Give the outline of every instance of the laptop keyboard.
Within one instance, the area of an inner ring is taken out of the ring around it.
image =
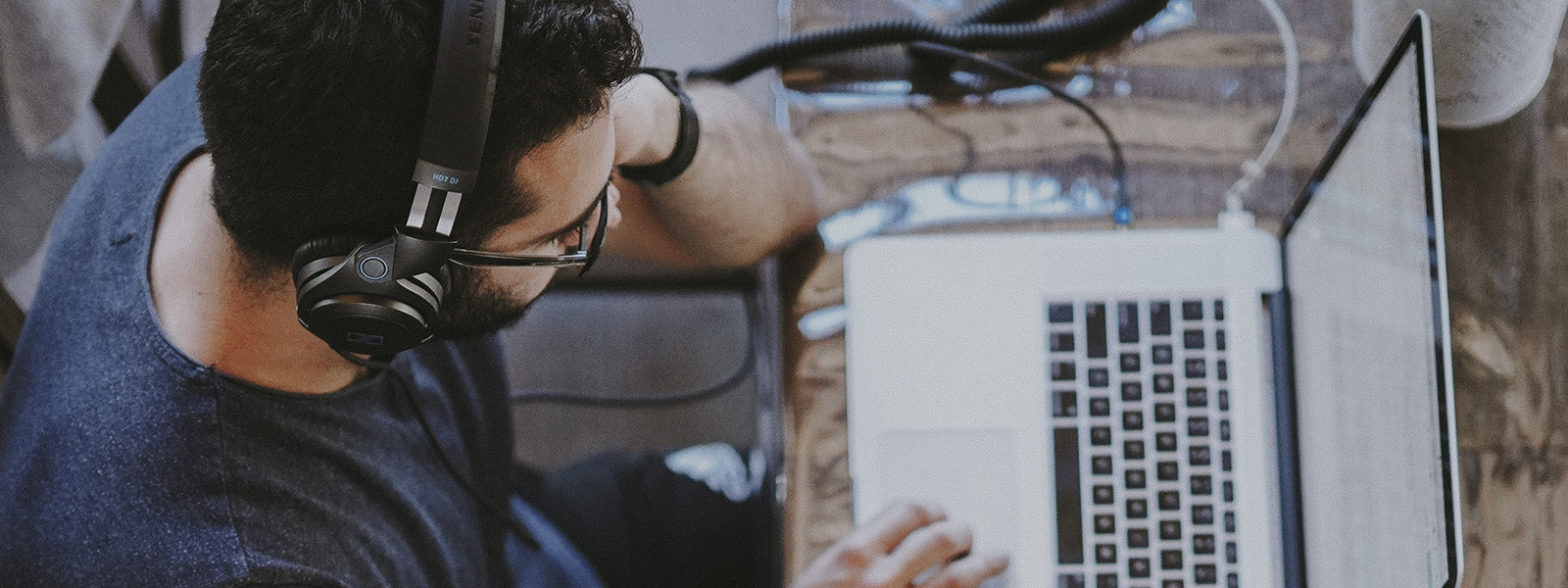
[[[1238,586],[1235,504],[1224,304],[1218,297],[1174,296],[1139,300],[1047,301],[1046,306],[1049,387],[1056,491],[1058,588],[1172,588],[1190,586]]]

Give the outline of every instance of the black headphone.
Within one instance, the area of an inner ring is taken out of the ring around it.
[[[295,250],[293,268],[299,321],[306,329],[340,351],[387,358],[430,339],[450,282],[447,261],[456,244],[450,237],[463,194],[475,188],[489,123],[504,16],[504,0],[445,0],[431,91],[418,159],[414,170],[415,194],[407,221],[393,236],[371,243],[347,235],[311,240]]]

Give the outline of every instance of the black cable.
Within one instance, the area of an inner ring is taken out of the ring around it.
[[[1133,220],[1130,199],[1127,191],[1126,166],[1121,145],[1107,124],[1090,106],[1044,79],[1022,71],[1005,63],[956,48],[932,43],[925,49],[956,60],[976,65],[991,72],[1042,87],[1054,96],[1067,102],[1087,115],[1106,138],[1112,157],[1112,171],[1117,197],[1117,207],[1114,213],[1115,223],[1119,226],[1129,226]]]
[[[744,298],[747,321],[747,344],[741,364],[729,375],[715,384],[687,392],[667,395],[635,397],[625,396],[601,396],[554,390],[520,390],[513,393],[511,399],[514,404],[531,403],[550,403],[607,408],[652,408],[676,406],[693,403],[715,397],[733,388],[754,372],[756,367],[756,353],[762,346],[760,342],[761,334],[756,325],[761,313],[749,292]]]
[[[397,370],[383,370],[396,380],[404,398],[410,405],[428,443],[452,479],[462,487],[485,513],[501,522],[516,535],[527,546],[537,551],[541,549],[540,544],[529,529],[505,509],[492,504],[483,497],[466,477],[462,475],[442,448],[423,410],[413,394],[413,387]]]
[[[692,70],[689,76],[733,83],[761,70],[790,60],[879,46],[922,41],[972,50],[1037,50],[1050,49],[1080,52],[1096,49],[1114,43],[1163,10],[1169,0],[1112,0],[1085,11],[1045,23],[1020,23],[1002,24],[980,23],[945,26],[914,20],[879,21],[798,34],[758,48],[718,67]]]
[[[346,360],[361,367],[365,368],[373,373],[388,370],[393,356],[375,356],[365,357],[345,351],[336,347],[331,348]]]
[[[1064,0],[994,0],[994,1],[952,21],[949,25],[1021,23],[1035,21],[1062,4]],[[924,42],[913,42],[906,51],[914,63],[912,76],[926,80],[934,80],[947,76],[951,71],[954,63],[949,59],[943,59],[923,49]]]

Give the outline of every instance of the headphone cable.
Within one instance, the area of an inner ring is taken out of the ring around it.
[[[439,442],[421,406],[413,394],[413,386],[396,370],[388,369],[390,358],[378,364],[382,366],[378,369],[357,361],[355,363],[369,367],[373,373],[386,373],[396,380],[402,396],[409,404],[421,428],[426,441],[452,479],[465,491],[486,514],[499,521],[526,545],[536,551],[541,549],[539,542],[525,525],[505,509],[492,504],[483,497],[466,477],[461,474]]]

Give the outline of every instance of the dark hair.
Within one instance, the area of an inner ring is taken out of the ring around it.
[[[413,195],[412,177],[431,81],[441,0],[222,0],[211,31],[198,85],[208,148],[215,166],[214,203],[218,215],[247,258],[265,267],[286,266],[300,243],[331,235],[385,236],[405,219]],[[635,73],[643,50],[629,8],[620,0],[509,0],[492,117],[478,188],[465,195],[454,238],[474,246],[499,227],[536,210],[538,200],[511,180],[519,158],[607,107],[608,91]]]

